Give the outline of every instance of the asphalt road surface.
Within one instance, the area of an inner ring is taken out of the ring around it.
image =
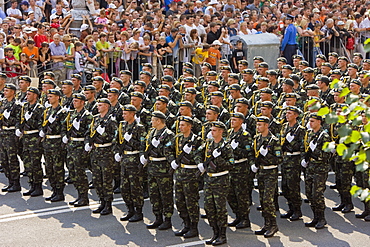
[[[172,219],[173,226],[172,230],[159,231],[147,229],[144,225],[153,221],[154,217],[151,211],[150,202],[146,198],[144,208],[144,222],[131,223],[118,221],[127,210],[120,196],[116,194],[113,204],[113,214],[106,216],[92,214],[91,210],[98,207],[98,198],[94,190],[89,191],[90,206],[75,208],[68,205],[68,201],[72,201],[77,194],[72,184],[65,187],[66,198],[65,202],[50,203],[45,201],[42,197],[23,197],[20,192],[8,194],[0,191],[0,246],[72,246],[76,247],[91,246],[205,246],[204,241],[212,237],[212,231],[206,220],[200,218],[199,227],[200,236],[196,238],[186,239],[174,236],[173,231],[181,228],[181,220],[176,211]],[[302,203],[303,220],[292,222],[285,219],[277,219],[279,231],[274,237],[267,239],[262,236],[256,236],[253,231],[257,230],[263,225],[263,219],[260,212],[255,209],[259,204],[258,191],[254,191],[253,196],[254,205],[252,206],[250,215],[252,226],[246,229],[238,230],[230,227],[227,231],[228,243],[222,246],[323,246],[327,247],[364,246],[369,246],[370,234],[370,223],[355,218],[354,214],[363,211],[363,205],[358,199],[354,199],[355,208],[353,212],[346,214],[339,212],[334,212],[329,208],[339,203],[338,191],[327,188],[326,193],[326,217],[328,224],[326,228],[319,230],[304,227],[303,222],[311,221],[312,213],[308,204]],[[43,185],[44,195],[48,197],[51,193],[49,184],[45,178]],[[280,212],[284,213],[287,208],[285,199],[279,196]],[[21,177],[22,193],[28,189],[27,177]],[[7,180],[2,172],[0,176],[0,187],[2,188]],[[328,179],[327,186],[333,183],[335,176],[331,174]],[[201,191],[201,213],[203,213],[203,195]],[[234,216],[229,209],[229,222]]]

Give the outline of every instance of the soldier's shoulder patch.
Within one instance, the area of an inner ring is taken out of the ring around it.
[[[246,131],[244,131],[242,135],[245,136],[247,136],[249,133]]]
[[[165,146],[168,147],[172,145],[172,142],[170,141],[166,143]]]
[[[235,161],[234,158],[230,158],[229,161],[231,164],[234,164]]]
[[[246,145],[245,148],[246,150],[250,150],[251,148],[251,146],[250,145]]]
[[[275,152],[275,155],[278,157],[282,156],[281,155],[281,150],[280,152],[279,150]]]

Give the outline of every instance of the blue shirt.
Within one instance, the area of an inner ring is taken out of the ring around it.
[[[295,45],[296,43],[296,39],[297,31],[296,27],[292,24],[289,24],[285,31],[284,37],[281,44],[281,51],[284,51],[286,47],[286,45]]]
[[[173,56],[177,56],[178,53],[177,52],[179,48],[179,40],[178,40],[174,48],[172,48],[172,53],[175,55]],[[172,34],[166,37],[166,43],[168,44],[174,42],[175,38],[172,35]]]

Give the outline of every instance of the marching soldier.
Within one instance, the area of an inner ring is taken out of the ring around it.
[[[72,74],[71,76],[71,80],[73,84],[73,93],[82,93],[83,89],[81,85],[82,79],[81,75],[76,73],[77,74]]]
[[[73,84],[71,80],[66,80],[61,82],[61,90],[63,94],[63,95],[61,99],[61,106],[63,107],[68,111],[72,109],[74,109],[73,106]]]
[[[169,111],[168,106],[169,101],[168,97],[164,96],[158,96],[156,99],[155,106],[155,110],[159,111],[166,115],[166,125],[168,128],[172,128],[176,120],[176,117]],[[162,84],[161,86],[163,86]]]
[[[133,92],[130,94],[131,98],[131,104],[134,105],[137,110],[136,113],[136,120],[137,122],[143,124],[147,131],[148,131],[150,127],[150,119],[151,115],[149,111],[145,108],[144,108],[142,104],[143,102],[144,96],[142,93],[138,92]]]
[[[123,82],[120,78],[116,77],[113,77],[110,83],[110,88],[113,88],[118,89],[119,93],[118,94],[118,101],[122,106],[130,103],[130,97],[124,92],[123,87]],[[110,89],[107,89],[107,93],[108,91]]]
[[[22,103],[26,102],[27,88],[30,86],[31,82],[31,78],[28,76],[19,76],[18,82],[19,84],[19,89],[21,89],[17,92],[16,97],[17,101],[21,102]]]
[[[96,88],[92,85],[89,85],[84,87],[84,92],[83,92],[86,98],[85,109],[86,109],[93,115],[94,115],[98,114],[97,103],[95,97],[96,92]]]
[[[94,76],[92,80],[92,84],[95,88],[96,92],[95,93],[95,98],[98,99],[103,98],[107,98],[107,93],[104,89],[104,79],[100,76]]]

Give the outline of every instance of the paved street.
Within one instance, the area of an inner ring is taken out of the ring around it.
[[[125,205],[119,195],[115,195],[113,215],[103,216],[91,214],[91,210],[98,206],[97,196],[94,190],[90,190],[90,206],[78,208],[71,207],[67,203],[77,195],[72,185],[67,185],[65,190],[66,194],[66,202],[48,203],[41,197],[24,197],[19,193],[7,194],[1,191],[0,198],[0,246],[113,246],[117,245],[124,246],[205,246],[204,241],[212,236],[212,232],[206,220],[201,219],[199,225],[200,237],[186,240],[180,237],[175,237],[172,230],[161,231],[149,230],[143,225],[150,222],[155,218],[152,214],[149,201],[145,201],[144,216],[145,222],[131,223],[122,222],[118,220],[126,211]],[[232,228],[227,230],[228,246],[336,246],[368,246],[370,238],[370,223],[355,218],[354,212],[345,215],[326,209],[327,228],[320,230],[304,227],[303,222],[309,221],[312,214],[308,204],[304,203],[302,209],[304,215],[303,220],[292,222],[288,220],[278,218],[279,232],[272,238],[266,239],[262,236],[255,236],[253,231],[259,229],[263,222],[262,214],[255,209],[258,204],[258,191],[253,194],[254,205],[251,209],[251,219],[252,225],[251,229],[236,230]],[[337,192],[328,188],[326,192],[326,201],[327,207],[333,207],[339,200]],[[176,212],[173,218],[173,230],[181,228],[181,221]],[[364,208],[360,200],[354,199],[356,214]],[[23,191],[28,190],[27,177],[22,177],[21,182]],[[50,195],[50,187],[45,179],[43,186],[46,196]],[[287,209],[284,197],[279,197],[280,208]],[[6,180],[3,172],[0,176],[0,187],[2,188]],[[335,176],[329,175],[328,185],[332,184]],[[203,193],[201,193],[201,205],[203,208]],[[233,217],[229,217],[230,222]]]

